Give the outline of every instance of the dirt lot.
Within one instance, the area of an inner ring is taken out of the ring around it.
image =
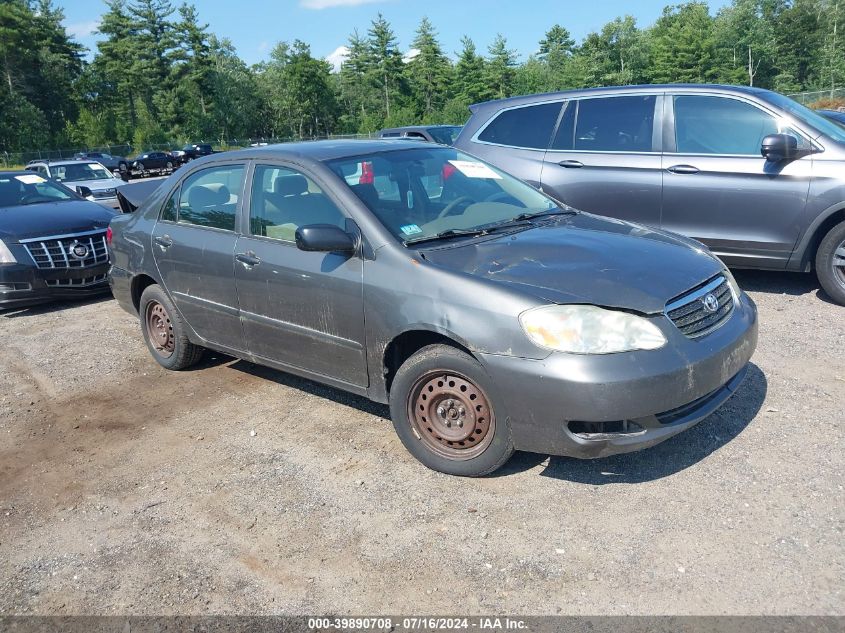
[[[845,391],[845,310],[826,301],[810,276],[743,272],[737,278],[760,306],[760,345],[747,381],[733,400],[697,427],[647,452],[589,462],[519,453],[495,478],[461,480],[425,470],[402,449],[381,406],[299,379],[220,356],[208,358],[197,370],[178,374],[159,369],[142,343],[137,321],[108,300],[0,314],[0,613],[85,614],[313,613],[716,614],[845,614],[845,506],[843,492]]]

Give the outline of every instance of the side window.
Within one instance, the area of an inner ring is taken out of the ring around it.
[[[780,132],[779,120],[754,105],[734,99],[714,96],[689,96],[674,96],[676,152],[680,153],[703,154],[750,155],[760,156],[761,141],[765,136]]]
[[[346,218],[334,204],[311,179],[294,170],[275,166],[260,165],[255,167],[250,205],[250,230],[253,235],[273,238],[294,242],[296,229],[300,226],[312,224],[332,224],[345,229]]]
[[[572,150],[574,147],[575,135],[575,118],[578,105],[578,101],[570,101],[565,104],[563,113],[556,133],[550,149],[555,150]]]
[[[45,178],[49,178],[50,176],[46,167],[42,166],[39,166],[36,168],[37,174]]]
[[[244,175],[244,165],[224,166],[205,169],[189,176],[182,185],[178,211],[178,222],[234,231],[236,214],[242,192]]]
[[[478,140],[490,143],[532,149],[544,149],[548,147],[551,135],[561,107],[561,102],[554,102],[516,108],[501,112],[478,136]]]
[[[161,210],[160,219],[162,221],[177,222],[178,202],[180,190],[178,187],[171,195]]]
[[[584,99],[579,100],[576,114],[575,131],[572,150],[581,151],[648,152],[653,151],[654,114],[656,97],[652,95],[644,96],[627,96]]]

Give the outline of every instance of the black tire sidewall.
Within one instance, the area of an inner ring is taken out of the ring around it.
[[[392,420],[397,434],[408,451],[423,464],[433,470],[459,476],[476,477],[491,473],[503,465],[514,452],[507,411],[492,380],[479,362],[461,350],[445,345],[432,345],[422,349],[409,358],[398,370],[390,388],[390,407]],[[495,416],[495,428],[493,438],[486,450],[476,457],[466,460],[449,460],[433,452],[415,434],[408,416],[407,400],[410,392],[418,378],[423,374],[438,370],[454,371],[468,378],[482,389],[489,400]]]
[[[150,285],[143,291],[139,305],[139,312],[143,337],[148,349],[155,360],[163,367],[170,370],[180,370],[195,363],[197,359],[197,348],[188,341],[187,334],[181,318],[173,303],[159,285]],[[147,326],[147,307],[152,302],[159,302],[167,312],[173,328],[174,342],[174,352],[168,357],[163,357],[158,354],[151,342]]]
[[[845,222],[841,222],[830,230],[822,240],[816,255],[816,273],[822,287],[831,299],[841,305],[845,305],[845,288],[840,280],[836,278],[836,273],[833,269],[833,259],[836,248],[845,241]]]

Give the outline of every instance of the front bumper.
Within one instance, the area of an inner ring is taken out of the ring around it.
[[[107,276],[108,264],[84,268],[62,269],[40,269],[33,265],[17,263],[0,265],[0,309],[16,308],[48,302],[55,300],[82,298],[99,295],[110,291]]]
[[[594,458],[642,449],[659,443],[691,427],[718,409],[736,390],[747,372],[747,366],[757,344],[757,313],[753,303],[744,293],[730,318],[718,329],[699,339],[688,339],[667,320],[662,328],[668,343],[658,350],[602,355],[579,355],[554,353],[542,361],[500,355],[480,354],[481,360],[497,387],[498,400],[508,414],[515,448],[527,451],[584,458]]]

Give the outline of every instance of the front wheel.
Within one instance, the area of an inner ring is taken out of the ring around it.
[[[492,381],[478,362],[466,353],[446,345],[433,345],[424,348],[409,358],[397,372],[390,389],[391,416],[399,438],[412,455],[429,468],[449,474],[463,476],[482,476],[493,472],[503,465],[514,452],[508,420],[502,403],[497,401]]]
[[[173,163],[169,161],[166,164],[166,170],[172,172],[173,170]]]
[[[834,302],[845,306],[845,221],[832,228],[822,240],[818,249],[815,263],[817,276],[822,287]]]
[[[196,364],[202,355],[203,349],[189,341],[184,323],[171,300],[158,285],[149,285],[142,294],[139,309],[142,332],[146,343],[152,355],[159,364],[170,370],[181,370]]]

